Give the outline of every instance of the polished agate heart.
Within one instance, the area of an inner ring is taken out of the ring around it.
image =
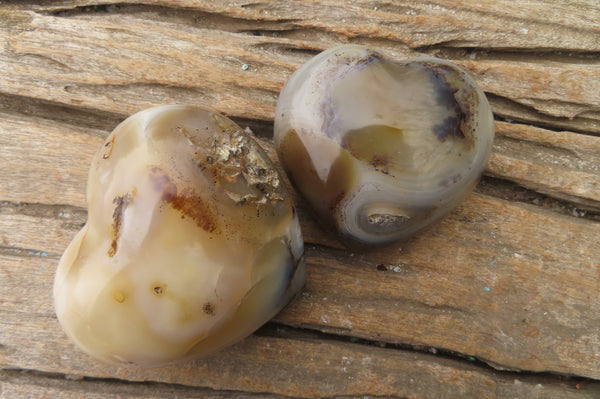
[[[87,185],[88,221],[66,249],[57,270],[54,288],[55,307],[60,324],[72,340],[87,353],[109,362],[147,366],[158,366],[211,353],[234,343],[249,335],[283,308],[304,284],[303,240],[294,207],[280,177],[265,153],[254,140],[228,118],[210,110],[183,106],[163,106],[145,110],[128,118],[111,133],[93,160]]]
[[[275,116],[275,143],[279,157],[291,180],[308,201],[324,225],[331,227],[345,237],[364,244],[382,244],[408,237],[451,211],[470,193],[480,177],[491,151],[494,134],[493,116],[484,93],[464,70],[449,62],[427,56],[398,62],[362,46],[344,45],[320,53],[293,73],[280,93]]]

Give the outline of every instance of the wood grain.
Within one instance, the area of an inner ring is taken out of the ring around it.
[[[591,209],[596,211],[600,210],[600,137],[588,136],[565,131],[556,132],[531,126],[512,123],[497,122],[493,153],[486,169],[487,174],[512,181],[530,189],[577,204],[583,208]]]
[[[238,392],[224,391],[217,391],[209,389],[189,388],[164,384],[148,383],[126,383],[84,380],[76,376],[46,375],[39,373],[29,373],[18,371],[0,371],[0,397],[5,398],[67,399],[160,399],[169,398],[186,399],[199,398],[214,399],[237,398],[283,398],[279,395],[255,394],[242,394]]]
[[[491,197],[472,194],[459,209],[427,232],[402,244],[367,252],[350,252],[320,229],[301,197],[295,197],[302,219],[302,228],[307,242],[341,250],[314,248],[308,251],[309,276],[305,294],[278,317],[278,321],[290,325],[387,342],[438,348],[474,356],[498,367],[536,371],[548,371],[599,378],[600,363],[600,338],[597,334],[600,280],[597,270],[600,248],[590,237],[600,237],[600,225],[557,214],[525,204],[514,204]],[[29,249],[32,242],[37,244],[31,251],[44,252],[51,258],[56,259],[86,219],[84,189],[89,159],[103,141],[96,134],[87,136],[79,143],[70,137],[77,135],[74,128],[62,123],[44,121],[44,133],[33,131],[40,150],[10,147],[7,142],[8,172],[20,164],[37,165],[38,173],[29,172],[20,177],[20,191],[15,187],[10,193],[29,202],[70,202],[81,209],[67,212],[55,209],[53,214],[41,217],[14,206],[4,205],[0,220],[12,234],[2,237],[7,247]],[[53,172],[57,157],[71,161],[61,167],[65,176],[72,176],[78,181],[68,186],[80,187],[80,193],[72,193],[56,183],[57,179],[51,175],[40,178],[41,171]],[[44,281],[39,281],[37,289],[51,286],[51,272]],[[262,140],[262,145],[276,159],[270,141]],[[37,118],[23,118],[22,122],[35,127]],[[29,275],[25,275],[18,287],[30,286]],[[70,146],[53,148],[53,142],[71,142]],[[52,307],[47,304],[46,314],[52,315]],[[45,183],[40,188],[30,178]],[[15,291],[3,295],[9,298],[15,295]],[[437,248],[434,254],[426,248]],[[448,337],[449,328],[456,331]],[[562,303],[557,306],[557,295]]]
[[[0,359],[4,368],[36,370],[51,373],[59,373],[75,378],[83,376],[105,379],[141,382],[152,381],[188,387],[208,387],[219,391],[268,392],[284,395],[304,397],[379,395],[406,397],[437,398],[441,391],[448,397],[479,397],[483,398],[506,397],[592,397],[600,393],[600,383],[579,379],[559,381],[543,376],[514,375],[481,367],[471,361],[460,361],[425,353],[339,341],[306,334],[289,335],[285,331],[272,335],[254,335],[228,350],[201,360],[177,366],[149,370],[122,368],[103,365],[78,351],[61,331],[49,305],[51,292],[49,284],[39,287],[33,287],[25,282],[52,278],[56,257],[31,256],[2,256],[4,284],[1,298],[11,298],[11,303],[3,302],[0,308],[0,335],[2,339]],[[146,391],[143,386],[132,388],[111,382],[107,393],[123,390],[123,397],[135,397]],[[15,387],[15,374],[7,381],[0,375],[0,383],[7,392],[26,389],[35,392],[35,386],[30,387],[21,379]],[[93,395],[92,387],[68,381],[65,391],[88,392]],[[14,292],[7,292],[6,281],[11,288]],[[49,386],[56,389],[56,381]]]
[[[421,398],[504,397],[594,398],[600,396],[600,155],[600,5],[594,0],[537,1],[532,2],[436,0],[426,2],[362,0],[342,3],[334,0],[281,1],[135,0],[124,3],[113,0],[62,0],[51,2],[18,1],[0,3],[0,271],[0,397],[117,398],[162,397],[326,397],[381,396]],[[371,251],[345,245],[320,227],[303,199],[294,192],[307,248],[308,283],[300,296],[261,331],[226,351],[192,363],[152,370],[126,369],[102,365],[77,350],[61,331],[54,315],[51,296],[53,275],[62,251],[87,218],[85,188],[90,159],[114,125],[131,113],[156,104],[179,103],[208,105],[252,128],[277,164],[270,135],[277,94],[291,73],[317,52],[340,43],[364,43],[396,59],[428,54],[450,60],[469,70],[488,95],[497,119],[493,153],[482,186],[446,219],[408,241]]]
[[[72,344],[62,335],[55,320],[21,315],[15,318],[22,333],[11,337],[6,343],[4,363],[13,367],[60,371],[73,378],[82,375],[103,379],[108,378],[135,382],[154,381],[188,387],[209,387],[214,390],[262,393],[268,392],[295,397],[364,396],[372,395],[398,397],[438,398],[441,391],[448,398],[472,397],[483,398],[508,397],[521,397],[592,398],[600,392],[600,383],[583,380],[556,381],[540,376],[515,376],[480,368],[470,363],[447,359],[428,354],[310,338],[301,339],[252,336],[218,355],[183,365],[149,370],[108,367],[99,364],[77,351],[72,351]],[[0,324],[0,333],[15,330],[3,320]],[[130,397],[145,391],[141,387],[123,397]],[[78,390],[86,390],[85,384],[78,384]],[[15,347],[24,349],[10,353]],[[112,383],[113,389],[123,386]],[[0,374],[0,384],[6,385]]]
[[[581,19],[576,26],[571,26],[552,11],[551,16],[557,23],[553,25],[529,20],[530,27],[500,19],[495,6],[489,2],[487,11],[462,9],[451,18],[439,16],[447,6],[429,4],[423,8],[406,7],[405,12],[369,10],[364,6],[340,7],[336,2],[241,2],[237,4],[214,2],[176,3],[196,8],[199,14],[174,12],[168,17],[157,19],[163,9],[155,5],[173,5],[173,2],[148,2],[155,6],[138,9],[128,7],[116,8],[114,13],[92,13],[61,16],[12,11],[13,24],[7,26],[8,38],[0,64],[7,73],[4,78],[7,92],[87,107],[128,114],[150,105],[165,102],[193,103],[200,101],[229,115],[272,120],[276,96],[290,73],[313,54],[340,41],[333,35],[342,35],[355,42],[369,44],[377,37],[380,50],[398,58],[426,54],[429,47],[450,42],[465,48],[527,46],[542,48],[555,43],[565,51],[597,51],[600,35],[592,17],[600,13],[590,2],[588,14],[592,19]],[[598,133],[600,95],[595,88],[600,77],[600,67],[584,58],[572,57],[559,58],[551,62],[510,62],[475,51],[462,56],[448,57],[471,71],[486,92],[526,106],[543,115],[561,118],[591,120],[588,130]],[[299,38],[295,34],[298,28],[324,31],[327,36],[318,41]],[[284,20],[275,33],[260,28],[262,21],[275,21]],[[478,21],[489,20],[487,24],[463,29],[472,14],[477,14]],[[217,13],[230,19],[216,21],[205,12]],[[423,37],[422,41],[402,43],[401,38]],[[527,32],[524,39],[513,41],[519,29]],[[221,31],[212,28],[218,21],[228,27]],[[150,48],[140,37],[140,32],[154,44]],[[280,16],[293,10],[293,20]],[[448,39],[450,26],[452,35],[460,38]],[[196,45],[197,38],[202,38],[202,45]],[[247,71],[240,67],[245,64],[250,65]],[[570,38],[563,44],[558,38]],[[381,43],[379,38],[385,38],[389,43]],[[118,52],[113,46],[118,43]]]
[[[248,20],[289,21],[298,26],[336,32],[346,37],[363,36],[389,39],[415,47],[431,46],[441,44],[460,47],[499,47],[499,41],[507,47],[522,49],[550,48],[595,51],[600,50],[600,46],[594,34],[599,32],[596,24],[600,14],[597,6],[594,2],[568,0],[559,4],[549,1],[540,0],[522,5],[507,0],[495,1],[488,0],[475,3],[457,0],[420,3],[405,2],[387,3],[362,0],[342,5],[334,0],[322,1],[258,1],[238,0],[225,3],[208,1],[178,0],[174,1],[164,0],[150,1],[138,0],[131,3],[186,7]],[[74,1],[63,1],[44,9],[61,9],[73,7]],[[119,4],[113,0],[76,2],[78,4]]]

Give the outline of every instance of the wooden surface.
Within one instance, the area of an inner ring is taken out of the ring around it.
[[[162,0],[0,2],[0,398],[327,397],[384,396],[407,398],[600,398],[600,185],[600,5],[596,0],[536,1],[493,0],[381,1],[222,1]],[[489,96],[496,118],[497,133],[492,156],[480,185],[456,211],[429,230],[405,242],[370,251],[345,247],[316,223],[301,197],[295,196],[307,245],[307,284],[301,295],[271,322],[240,344],[210,357],[182,365],[149,370],[120,368],[101,364],[77,350],[60,329],[52,308],[52,278],[62,251],[86,219],[85,184],[91,158],[109,132],[127,115],[153,105],[175,103],[210,105],[253,131],[272,155],[272,120],[278,92],[291,73],[311,56],[338,43],[362,43],[396,58],[434,54],[467,68]]]

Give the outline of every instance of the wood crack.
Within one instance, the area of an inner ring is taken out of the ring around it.
[[[62,219],[70,218],[74,217],[80,221],[84,221],[87,217],[87,212],[86,208],[78,207],[70,205],[56,204],[30,203],[24,202],[18,203],[7,201],[0,201],[0,214],[19,214],[23,215],[47,218]]]
[[[297,28],[296,19],[292,18],[279,19],[271,22],[249,18],[241,18],[228,15],[222,12],[215,12],[203,7],[195,8],[180,7],[157,4],[151,4],[120,2],[109,4],[76,6],[57,10],[51,8],[39,11],[48,15],[65,18],[75,18],[83,16],[94,18],[105,18],[109,16],[129,15],[143,20],[154,21],[157,14],[162,16],[161,21],[186,25],[197,28],[221,29],[228,32],[242,33],[252,35],[257,32],[262,32],[266,34],[284,31]]]
[[[51,259],[56,260],[61,258],[61,254],[49,253],[43,250],[27,248],[22,248],[0,245],[0,255],[7,255],[21,257],[30,257]]]
[[[509,368],[505,366],[470,355],[444,349],[419,345],[412,345],[404,343],[392,343],[384,341],[379,341],[351,335],[340,335],[332,331],[322,331],[320,326],[303,325],[299,326],[291,326],[274,322],[269,322],[258,330],[254,335],[265,337],[272,337],[286,339],[304,340],[308,342],[339,342],[354,345],[361,345],[419,354],[446,359],[492,372],[507,379],[518,377],[522,379],[528,379],[531,384],[548,384],[570,382],[574,384],[586,385],[591,383],[600,389],[600,380],[555,372],[538,372],[521,369]]]
[[[444,58],[456,60],[472,60],[483,61],[514,62],[534,64],[538,64],[543,61],[544,62],[559,64],[591,66],[596,65],[600,58],[600,52],[596,51],[583,51],[565,52],[563,49],[550,51],[542,48],[531,48],[518,50],[512,49],[491,48],[481,47],[451,47],[435,45],[418,47],[414,49],[417,51]]]
[[[103,397],[108,396],[113,397],[140,398],[144,397],[152,399],[177,397],[183,399],[202,397],[238,398],[241,392],[230,390],[218,390],[207,388],[186,386],[182,384],[147,381],[134,382],[116,378],[104,378],[86,377],[70,374],[46,372],[35,370],[15,368],[0,369],[0,394],[3,386],[14,385],[38,387],[45,392],[49,391],[55,394],[54,398],[65,399],[81,395],[88,397],[89,394],[101,392]],[[247,398],[254,398],[283,399],[289,396],[266,393],[254,393],[244,392],[243,396]]]
[[[125,115],[111,112],[105,112],[95,109],[66,104],[59,102],[27,96],[4,93],[0,93],[0,112],[23,116],[28,118],[37,117],[58,122],[66,123],[75,126],[80,129],[81,134],[91,134],[102,139],[119,123],[124,119]],[[96,134],[99,129],[103,130],[102,134]]]
[[[555,212],[562,215],[585,219],[594,222],[600,222],[600,210],[597,208],[588,209],[584,206],[576,204],[572,202],[561,200],[524,186],[512,181],[490,174],[486,174],[475,188],[475,192],[512,202],[519,202]]]
[[[580,117],[568,118],[555,116],[540,112],[531,106],[520,103],[509,97],[489,92],[485,93],[491,105],[496,119],[504,120],[508,122],[519,122],[534,126],[556,131],[568,130],[577,133],[591,135],[595,136],[600,135],[600,126],[596,120]]]

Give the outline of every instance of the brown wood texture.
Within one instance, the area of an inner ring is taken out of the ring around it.
[[[383,396],[405,398],[600,398],[600,34],[600,5],[596,0],[538,1],[487,0],[387,1],[250,1],[134,0],[122,3],[112,0],[48,2],[2,1],[0,11],[0,398],[317,397]],[[272,119],[279,91],[292,72],[319,51],[341,43],[366,44],[396,59],[429,54],[451,60],[470,71],[489,97],[496,119],[495,145],[482,182],[457,210],[423,233],[407,241],[374,250],[346,247],[318,225],[301,196],[294,194],[307,247],[307,284],[300,296],[264,328],[230,349],[191,363],[150,370],[122,368],[101,364],[78,351],[59,328],[52,305],[52,278],[62,251],[86,220],[85,184],[91,158],[116,124],[130,114],[150,106],[169,103],[200,104],[214,108],[253,130],[277,164],[272,145]]]

